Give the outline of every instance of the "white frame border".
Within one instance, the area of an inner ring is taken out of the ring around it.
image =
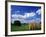
[[[44,5],[42,4],[38,4],[32,3],[34,4],[30,3],[24,3],[12,2],[8,2],[8,35],[13,35],[24,34],[30,34],[39,33],[43,33],[44,31],[44,27],[43,23],[44,25],[44,19],[43,21],[44,17],[44,12],[43,8],[44,10]],[[10,9],[12,8],[10,6],[12,5],[16,5],[27,6],[41,6],[41,8],[42,14],[41,12],[42,16],[41,14],[42,18],[41,16],[42,20],[41,18],[42,24],[41,28],[43,29],[36,31],[25,31],[15,32],[11,32],[11,23],[10,25],[11,19],[10,21],[11,17],[10,19],[11,11]]]

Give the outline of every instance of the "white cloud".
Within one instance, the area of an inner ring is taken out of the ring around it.
[[[33,19],[32,18],[31,23],[33,22],[38,23],[42,20],[39,18],[35,18],[37,19]]]
[[[25,20],[26,18],[35,16],[36,14],[33,12],[29,13],[25,13],[24,15],[16,14],[12,14],[12,19],[13,17],[12,22],[13,24],[15,20],[18,20],[22,22],[27,22],[27,20]]]
[[[11,18],[13,24],[15,20],[19,20],[19,21],[23,22],[23,21],[26,17],[22,15],[18,14],[13,14],[12,16],[12,20]]]
[[[42,20],[40,18],[36,18],[36,19],[29,20],[28,23],[34,23],[32,22],[38,23]]]
[[[36,15],[34,12],[30,12],[32,13],[26,13],[24,14],[28,17],[32,17]]]
[[[20,18],[21,20],[21,18],[25,19],[29,17],[32,17],[36,15],[36,14],[32,12],[30,13],[26,13],[23,15],[17,14],[13,14],[12,17],[15,18]]]
[[[18,18],[23,19],[21,18],[25,19],[27,17],[25,15],[15,14],[14,15],[13,13],[12,18],[16,18],[20,19]]]
[[[39,16],[41,13],[41,9],[39,9],[35,12],[38,13]]]

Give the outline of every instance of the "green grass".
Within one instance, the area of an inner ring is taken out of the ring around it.
[[[11,31],[25,31],[29,30],[29,26],[27,25],[18,26],[12,25],[11,27]]]
[[[20,25],[22,26],[11,25],[11,31],[29,31],[29,25]],[[41,30],[41,26],[39,25],[40,26],[36,26],[34,30]],[[31,26],[30,29],[31,30],[32,30]]]

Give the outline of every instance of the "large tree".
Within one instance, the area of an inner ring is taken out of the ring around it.
[[[21,22],[19,20],[15,20],[17,21],[14,21],[14,25],[19,26],[21,26]]]

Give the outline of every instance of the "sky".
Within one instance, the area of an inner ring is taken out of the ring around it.
[[[23,6],[11,5],[11,20],[13,24],[15,20],[18,20],[22,23],[30,23],[34,21],[36,22],[40,22],[41,18],[41,7],[39,6]]]

